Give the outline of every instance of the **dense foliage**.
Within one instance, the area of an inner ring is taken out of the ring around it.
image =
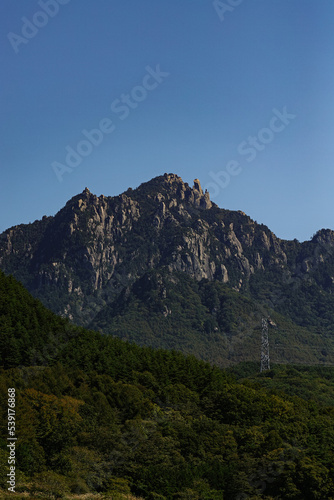
[[[139,345],[149,345],[156,348],[176,349],[186,354],[191,354],[222,367],[228,366],[232,363],[258,359],[261,334],[261,317],[270,315],[279,328],[270,328],[271,357],[275,363],[281,363],[287,360],[300,363],[334,363],[333,351],[334,341],[332,337],[326,338],[307,328],[299,326],[267,306],[263,306],[219,281],[195,280],[184,273],[170,273],[165,267],[158,270],[152,270],[145,274],[99,312],[89,327],[93,329],[100,329],[103,333],[115,335],[123,339],[132,341]]]
[[[334,499],[334,410],[331,397],[334,374],[330,369],[304,369],[274,367],[272,371],[255,376],[253,366],[239,366],[232,375],[193,357],[173,351],[156,350],[127,343],[117,338],[75,328],[46,310],[13,279],[1,275],[0,310],[8,325],[2,331],[2,363],[0,389],[2,401],[7,400],[7,387],[15,387],[17,396],[17,489],[40,493],[42,498],[57,498],[97,491],[115,499],[118,493],[133,494],[149,500],[158,500],[289,499]],[[4,489],[7,467],[7,410],[4,405],[1,410],[0,477]],[[22,337],[26,351],[22,348],[18,357],[13,356],[14,348],[6,350],[6,342],[19,344]],[[36,350],[44,353],[32,360],[30,347],[35,342]],[[309,382],[304,394],[297,383],[298,379]],[[325,385],[327,391],[324,397],[313,398]],[[18,332],[18,320],[23,327]]]
[[[33,298],[20,283],[11,276],[7,277],[0,270],[0,365],[6,368],[17,366],[23,364],[27,365],[44,363],[52,360],[55,355],[70,336],[75,334],[77,329],[69,324],[68,320],[62,319],[46,309],[38,300]]]

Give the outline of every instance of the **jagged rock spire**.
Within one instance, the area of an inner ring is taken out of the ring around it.
[[[203,193],[200,183],[200,182],[197,178],[195,179],[194,180],[194,188],[192,189],[199,191],[200,194],[203,195]]]

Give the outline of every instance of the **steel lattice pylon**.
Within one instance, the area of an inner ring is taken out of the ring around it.
[[[270,368],[269,344],[268,333],[268,323],[266,318],[262,318],[262,328],[261,349],[261,365],[260,372],[271,369]]]

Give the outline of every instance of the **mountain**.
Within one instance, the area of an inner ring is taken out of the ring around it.
[[[304,242],[280,240],[265,226],[254,221],[244,213],[222,209],[210,201],[209,193],[204,193],[197,178],[192,188],[175,174],[165,174],[115,197],[96,196],[87,189],[73,198],[53,217],[46,217],[31,224],[12,227],[0,235],[0,267],[5,274],[12,274],[37,298],[48,308],[78,324],[122,337],[142,345],[179,349],[223,366],[238,361],[258,359],[261,331],[261,317],[270,315],[278,327],[270,329],[271,357],[278,362],[333,363],[334,293],[334,231],[322,229],[309,241]]]

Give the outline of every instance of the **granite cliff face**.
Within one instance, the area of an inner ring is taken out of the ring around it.
[[[0,268],[7,274],[11,273],[24,284],[29,291],[55,312],[68,317],[79,324],[99,326],[96,322],[104,308],[132,286],[148,272],[163,270],[171,274],[183,273],[197,281],[219,282],[259,303],[289,317],[302,326],[315,326],[317,314],[321,316],[318,324],[328,330],[334,323],[328,311],[332,304],[332,294],[334,279],[334,231],[321,229],[309,242],[279,240],[266,226],[258,224],[243,213],[223,210],[210,201],[209,193],[203,193],[199,180],[195,179],[192,188],[175,174],[165,174],[115,197],[96,196],[87,189],[73,198],[53,217],[45,217],[40,221],[11,228],[0,235]],[[314,299],[307,307],[312,313],[309,317],[302,313],[307,305],[300,306],[297,299],[310,293]],[[326,310],[325,316],[317,311],[320,306]]]

